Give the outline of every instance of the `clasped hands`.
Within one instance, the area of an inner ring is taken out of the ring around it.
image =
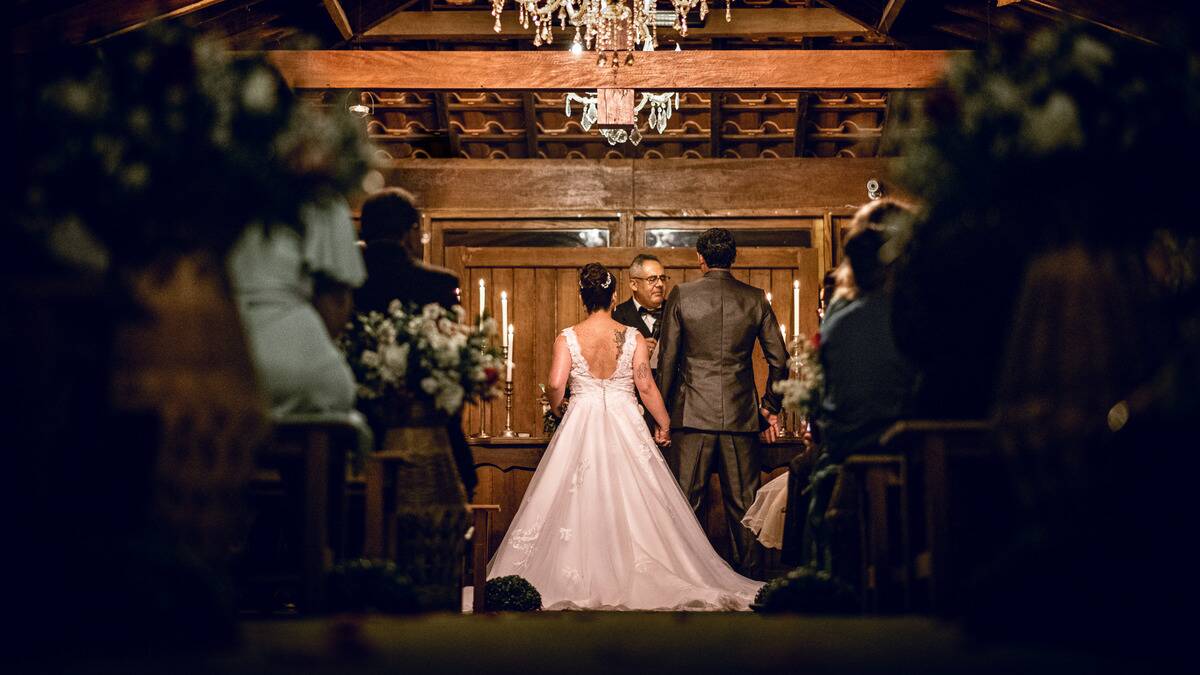
[[[765,408],[760,408],[760,414],[767,423],[767,428],[760,433],[760,439],[764,442],[769,443],[773,443],[778,439],[780,432],[778,414],[772,413]]]
[[[669,446],[671,442],[670,435],[670,431],[669,427],[657,426],[653,435],[656,444],[661,447],[665,447]]]

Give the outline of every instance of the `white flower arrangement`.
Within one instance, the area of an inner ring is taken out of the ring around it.
[[[393,300],[386,313],[372,312],[357,315],[339,343],[358,380],[357,390],[359,399],[371,401],[391,396],[424,400],[448,415],[457,414],[466,400],[489,400],[499,395],[501,359],[499,351],[494,347],[497,330],[496,321],[489,317],[473,326],[464,322],[466,314],[461,305],[448,309],[432,303],[420,308]]]
[[[816,333],[811,339],[800,341],[799,348],[789,360],[791,375],[790,379],[773,384],[775,392],[781,394],[783,407],[803,417],[813,417],[819,408],[824,382],[824,376],[819,357],[820,334]]]

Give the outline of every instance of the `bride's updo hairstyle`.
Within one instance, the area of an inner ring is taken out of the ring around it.
[[[616,289],[616,280],[606,267],[598,263],[589,263],[580,270],[579,278],[580,296],[588,314],[610,308],[612,299]]]

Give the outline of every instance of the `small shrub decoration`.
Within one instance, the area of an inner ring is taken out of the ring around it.
[[[519,612],[538,611],[542,606],[542,599],[540,594],[532,584],[522,577],[515,575],[510,575],[488,580],[485,587],[485,603],[488,611],[515,611]]]
[[[338,564],[328,574],[328,603],[330,611],[353,612],[377,611],[388,613],[409,613],[419,611],[411,580],[401,573],[393,561],[358,559]]]
[[[826,572],[807,567],[799,567],[783,576],[775,578],[760,589],[753,605],[754,610],[763,613],[784,613],[789,612],[819,614],[848,614],[857,613],[859,609],[858,599],[852,589],[844,583],[832,577]]]

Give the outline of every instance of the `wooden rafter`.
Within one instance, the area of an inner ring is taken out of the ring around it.
[[[906,0],[888,0],[877,26],[878,30],[883,33],[889,33],[898,16],[905,4]]]
[[[1097,8],[1086,2],[1048,2],[1044,0],[1007,0],[997,3],[997,7],[1015,6],[1034,13],[1043,13],[1074,20],[1083,21],[1120,35],[1151,44],[1156,44],[1156,42],[1125,22],[1103,16],[1103,7]]]
[[[859,90],[929,88],[938,85],[946,60],[956,52],[901,50],[807,50],[675,51],[639,52],[634,64],[617,68],[598,68],[592,59],[575,56],[565,51],[509,52],[451,51],[280,51],[268,52],[268,56],[293,88],[341,89],[460,90],[583,90],[608,87],[666,91],[726,90],[735,91],[785,89]]]
[[[798,158],[803,157],[807,135],[807,118],[810,93],[806,91],[799,91],[796,106],[796,118],[795,127],[793,131],[793,157]]]
[[[323,4],[340,34],[343,40],[349,40],[354,34],[347,16],[339,0],[323,0]]]
[[[14,47],[20,51],[32,50],[41,40],[64,41],[70,43],[97,42],[142,28],[153,21],[181,17],[220,3],[225,0],[142,0],[134,2],[123,0],[89,0],[14,29]]]
[[[522,102],[523,114],[525,122],[525,133],[527,158],[538,158],[537,141],[538,137],[537,120],[537,115],[533,92],[522,92]]]
[[[688,28],[688,38],[742,38],[766,36],[795,39],[810,37],[850,37],[870,34],[868,29],[828,8],[790,8],[786,9],[734,9],[732,22],[709,20],[707,25]],[[501,16],[502,32],[494,32],[495,18],[487,11],[425,12],[397,12],[364,32],[361,39],[370,42],[388,42],[430,39],[473,41],[519,38],[532,39],[532,33],[518,24],[516,11],[507,11]],[[568,44],[574,33],[574,28],[554,30],[555,40]],[[674,36],[676,31],[660,28],[660,37]]]
[[[722,93],[715,91],[711,93],[710,110],[710,158],[718,159],[722,157],[721,137],[723,121],[722,108]]]
[[[461,151],[461,140],[449,117],[449,107],[447,94],[443,92],[437,92],[434,97],[435,112],[439,128],[445,129],[447,136],[449,156],[455,158],[459,158]]]

